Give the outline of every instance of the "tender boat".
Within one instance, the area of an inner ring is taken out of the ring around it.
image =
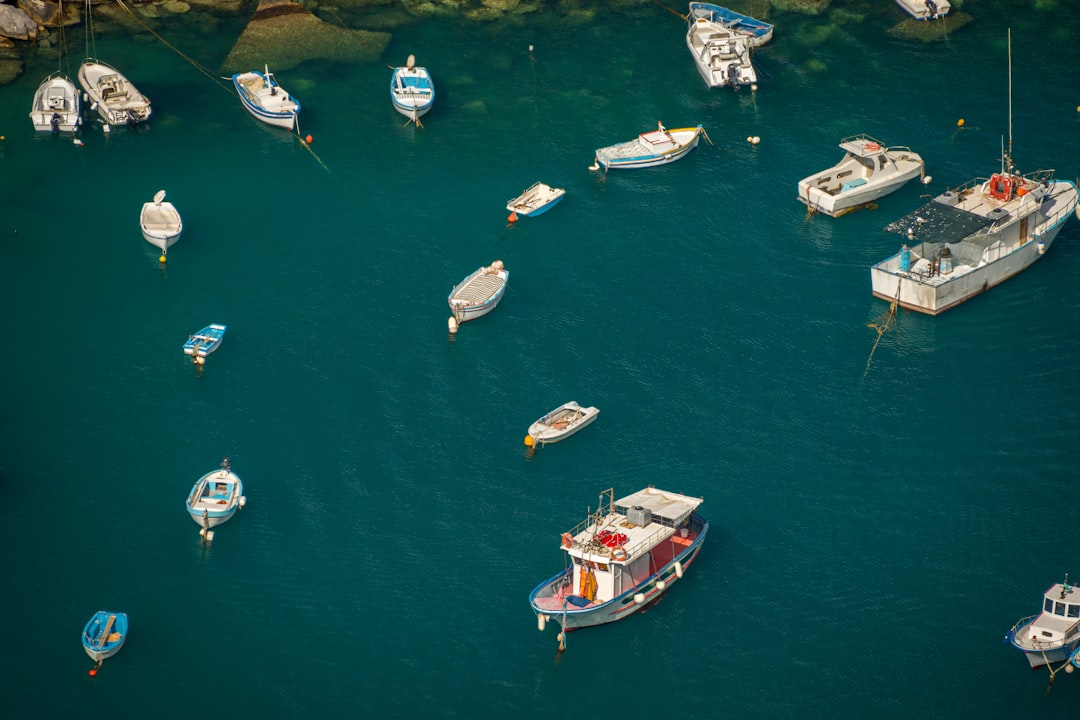
[[[36,130],[42,132],[76,132],[81,122],[80,94],[75,84],[65,75],[58,71],[52,73],[40,83],[35,94],[30,115]]]
[[[704,81],[710,88],[730,86],[734,88],[744,85],[749,85],[756,90],[757,75],[750,58],[751,42],[746,35],[733,29],[719,20],[714,21],[705,16],[691,13],[688,17],[686,44]]]
[[[1041,613],[1020,619],[1005,636],[1014,647],[1023,652],[1032,668],[1076,658],[1075,652],[1080,644],[1080,593],[1069,583],[1067,575],[1064,582],[1054,584],[1044,593]]]
[[[897,4],[913,17],[919,20],[932,20],[944,18],[952,8],[949,0],[896,0]]]
[[[182,219],[172,203],[165,201],[166,194],[164,190],[159,190],[155,195],[152,202],[144,202],[140,215],[140,226],[144,239],[151,244],[161,249],[163,256],[167,254],[167,249],[173,245],[181,236],[183,229]]]
[[[81,65],[78,72],[79,83],[86,92],[91,103],[91,108],[96,110],[107,126],[134,125],[146,121],[151,115],[150,101],[120,72],[104,62],[88,58]]]
[[[1040,170],[1025,174],[1016,173],[1012,161],[1011,96],[1008,151],[1002,153],[1001,169],[987,178],[977,177],[938,196],[929,203],[885,228],[906,238],[897,254],[871,267],[872,294],[897,305],[935,316],[1022,272],[1047,252],[1062,227],[1078,207],[1078,192],[1074,182],[1054,179],[1054,170]]]
[[[561,537],[561,547],[566,556],[565,568],[533,589],[529,596],[530,605],[537,616],[539,629],[543,630],[547,622],[553,620],[561,624],[560,647],[565,647],[565,633],[575,629],[603,624],[624,618],[650,605],[683,576],[697,556],[709,529],[709,522],[695,512],[702,500],[650,487],[615,501],[612,488],[601,494],[597,510]]]
[[[866,135],[857,135],[842,139],[839,146],[846,153],[838,164],[798,181],[798,199],[812,211],[837,217],[874,201],[898,189],[917,176],[924,175],[924,164],[920,155],[903,146],[887,147],[882,143]]]
[[[232,78],[234,86],[244,106],[252,116],[265,123],[298,132],[298,114],[301,109],[300,103],[280,86],[273,75],[268,69],[268,65],[264,65],[264,72],[254,71],[234,74]]]
[[[435,95],[434,86],[427,68],[415,65],[415,57],[409,54],[406,66],[393,68],[390,86],[392,104],[396,110],[419,126],[419,118],[426,114],[433,105]]]
[[[566,193],[565,189],[555,188],[541,182],[537,182],[528,188],[520,195],[508,201],[506,208],[516,215],[527,217],[537,216],[546,212],[563,199]]]
[[[125,641],[128,633],[128,616],[124,613],[106,611],[102,610],[95,613],[85,625],[82,635],[82,646],[90,658],[100,663],[118,653]]]
[[[692,128],[666,129],[662,123],[658,123],[658,129],[643,133],[633,140],[602,148],[596,150],[595,163],[590,169],[604,168],[605,172],[610,169],[632,169],[643,168],[666,164],[680,159],[697,146],[700,136],[705,133],[701,125]]]
[[[695,22],[698,18],[702,18],[712,23],[720,24],[746,37],[751,48],[761,46],[772,39],[775,26],[714,4],[699,2],[689,2],[688,21]]]
[[[454,287],[448,297],[448,304],[453,313],[453,320],[460,324],[484,316],[493,310],[501,300],[505,292],[509,274],[501,260],[496,260],[489,266],[480,267]]]
[[[190,336],[183,346],[184,354],[198,357],[205,357],[217,350],[222,341],[227,325],[212,324],[203,328],[195,334]]]
[[[561,441],[576,433],[596,420],[599,410],[595,407],[583,407],[573,400],[564,404],[537,420],[529,427],[526,445],[538,444],[542,445]]]
[[[194,485],[186,501],[186,508],[193,521],[201,527],[200,535],[209,540],[214,539],[211,529],[224,523],[234,516],[237,510],[245,506],[246,498],[243,494],[243,484],[239,476],[232,471],[229,459],[224,458],[219,469],[206,473]]]

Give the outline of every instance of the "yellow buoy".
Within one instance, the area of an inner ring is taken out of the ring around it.
[[[524,444],[528,447],[533,447],[535,442],[534,439],[531,435],[527,435],[524,439]]]
[[[161,263],[165,263],[166,261],[166,257],[163,253],[159,258],[159,262]]]
[[[957,127],[963,127],[966,121],[962,118],[957,121]]]

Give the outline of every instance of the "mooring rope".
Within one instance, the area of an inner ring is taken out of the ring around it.
[[[863,377],[864,381],[868,374],[869,368],[874,354],[884,334],[895,317],[902,285],[902,278],[898,276],[898,286],[896,296],[890,303],[889,311],[885,315],[884,323],[879,325],[878,323],[868,323],[868,327],[872,327],[877,331],[878,335],[868,357]]]

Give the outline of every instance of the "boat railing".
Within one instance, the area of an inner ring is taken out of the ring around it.
[[[847,137],[841,140],[841,145],[848,143],[857,143],[861,142],[866,143],[873,143],[883,148],[886,147],[885,144],[866,134],[859,134],[857,135]]]

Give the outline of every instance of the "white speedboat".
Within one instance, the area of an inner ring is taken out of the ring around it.
[[[1006,638],[1012,645],[1023,653],[1033,668],[1060,662],[1070,658],[1080,645],[1080,593],[1069,582],[1066,574],[1065,581],[1051,586],[1043,595],[1041,613],[1020,619],[1006,634]]]
[[[393,68],[390,86],[391,99],[395,110],[411,120],[419,127],[419,119],[432,108],[435,96],[435,91],[431,76],[426,67],[416,66],[414,55],[408,55],[406,66]]]
[[[78,70],[78,81],[86,92],[91,104],[107,126],[134,125],[146,121],[151,115],[151,102],[119,71],[107,64],[97,60],[87,58]]]
[[[529,426],[526,442],[530,446],[536,444],[542,445],[561,441],[573,435],[596,420],[599,410],[595,407],[582,407],[575,401],[569,401],[543,416]]]
[[[658,129],[639,134],[635,139],[595,150],[595,164],[589,168],[597,171],[602,167],[605,172],[610,169],[637,169],[666,164],[681,159],[696,147],[704,131],[701,125],[691,128],[681,128],[668,130],[662,123],[658,123]]]
[[[76,132],[81,122],[81,108],[79,91],[75,84],[65,75],[58,71],[51,74],[40,83],[34,97],[30,117],[37,131],[46,132]]]
[[[872,294],[899,306],[935,316],[1013,277],[1044,256],[1065,223],[1078,209],[1078,191],[1074,182],[1054,179],[1054,170],[1041,170],[1024,174],[1016,173],[1011,156],[1012,143],[1010,110],[1008,151],[1002,153],[1000,170],[987,178],[977,177],[934,198],[931,202],[886,227],[906,239],[896,254],[871,267]]]
[[[688,21],[686,44],[704,81],[710,88],[730,86],[736,88],[746,84],[756,89],[757,75],[750,58],[751,42],[748,37],[719,21],[710,20],[708,16],[690,14]]]
[[[234,86],[244,106],[252,116],[265,123],[298,132],[298,114],[301,109],[300,103],[279,85],[266,65],[263,72],[254,71],[234,74],[232,78]]]
[[[934,20],[946,17],[951,9],[951,5],[949,0],[896,0],[897,4],[913,17],[918,20]]]
[[[924,174],[924,164],[920,155],[903,146],[887,147],[882,143],[866,135],[857,135],[842,139],[839,147],[846,153],[836,165],[801,180],[798,184],[798,199],[811,210],[835,217],[872,202],[898,189],[912,179]]]
[[[616,501],[611,488],[601,494],[598,509],[561,536],[561,548],[565,554],[564,569],[535,587],[530,594],[529,601],[542,631],[550,620],[561,624],[560,647],[565,648],[565,634],[571,630],[608,623],[625,618],[653,603],[683,576],[698,555],[709,528],[709,522],[695,512],[703,500],[650,487]]]
[[[213,535],[211,529],[224,523],[234,516],[237,511],[245,506],[246,498],[243,494],[243,484],[240,478],[232,471],[229,459],[224,458],[219,469],[206,473],[198,479],[192,488],[186,501],[186,508],[193,521],[201,527],[200,535],[207,540],[213,540]]]
[[[164,190],[159,190],[154,196],[153,201],[144,203],[140,215],[140,226],[142,234],[145,240],[162,251],[162,257],[166,256],[168,248],[178,241],[183,231],[183,224],[180,216],[174,205],[170,202],[165,201],[166,194]]]
[[[552,187],[542,182],[537,182],[528,188],[520,195],[508,201],[506,207],[511,213],[525,217],[533,217],[543,214],[561,201],[566,193],[565,189]]]
[[[501,300],[505,293],[509,275],[501,260],[496,260],[489,266],[483,266],[474,271],[453,288],[448,297],[448,304],[453,313],[451,320],[458,324],[482,317],[492,311]],[[451,331],[456,330],[455,326],[451,325]]]

